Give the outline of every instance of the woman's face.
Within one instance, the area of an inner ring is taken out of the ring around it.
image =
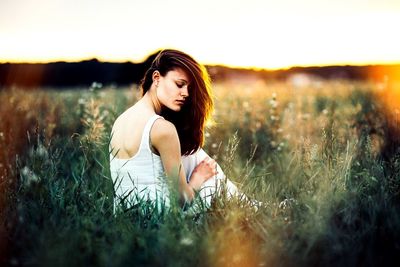
[[[189,82],[189,78],[185,71],[184,72],[181,68],[177,68],[170,71],[163,77],[160,75],[155,79],[156,87],[156,91],[157,97],[161,104],[171,110],[176,111],[180,111],[186,100],[189,95],[189,89],[188,91]]]

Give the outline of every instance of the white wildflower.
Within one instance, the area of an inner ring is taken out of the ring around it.
[[[101,89],[103,86],[103,84],[98,82],[93,82],[91,85],[90,90],[92,91],[96,89]]]
[[[47,158],[48,156],[48,152],[46,148],[41,144],[40,143],[36,150],[36,154],[41,157]]]
[[[278,104],[278,103],[275,99],[271,99],[269,102],[272,107],[273,108],[277,108]]]
[[[28,168],[30,167],[24,166],[26,167],[22,168],[20,172],[22,180],[23,180],[24,185],[29,187],[32,183],[35,183],[39,181],[40,179],[33,171]]]
[[[192,239],[188,237],[185,237],[180,240],[180,244],[185,246],[189,246],[193,244],[193,240]]]
[[[284,199],[281,203],[280,201],[279,208],[284,210],[285,210],[285,209],[290,207],[294,204],[297,204],[297,201],[293,198],[286,199],[288,198]]]
[[[78,104],[81,105],[85,105],[86,101],[84,98],[79,98],[78,100]]]

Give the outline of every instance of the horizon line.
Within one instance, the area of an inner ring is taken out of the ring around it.
[[[395,60],[391,61],[379,61],[353,62],[355,63],[347,62],[319,63],[313,64],[295,64],[286,66],[278,67],[271,67],[249,66],[245,66],[229,64],[219,63],[206,63],[198,62],[204,66],[215,67],[225,67],[235,69],[241,69],[261,71],[266,70],[266,71],[285,70],[293,68],[325,67],[340,66],[353,66],[357,67],[376,66],[387,66],[400,65],[400,60]],[[110,63],[121,64],[126,63],[139,64],[144,62],[153,54],[144,57],[142,61],[124,60],[103,60],[97,57],[90,57],[78,59],[67,59],[41,60],[4,60],[0,59],[0,64],[40,64],[63,63],[78,63],[88,61],[97,61],[101,63]]]

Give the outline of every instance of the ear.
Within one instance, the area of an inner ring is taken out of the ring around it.
[[[161,75],[160,74],[158,70],[155,70],[152,75],[152,78],[153,82],[158,82],[159,79]]]

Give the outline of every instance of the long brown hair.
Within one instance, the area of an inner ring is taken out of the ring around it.
[[[213,102],[211,90],[211,83],[209,75],[205,67],[197,62],[192,57],[185,53],[177,50],[170,49],[166,49],[159,52],[149,68],[146,72],[144,77],[141,81],[142,95],[144,95],[150,88],[153,82],[152,77],[153,72],[157,70],[163,78],[168,72],[177,68],[183,69],[191,79],[189,90],[189,95],[186,100],[185,104],[178,113],[168,109],[163,109],[161,115],[174,124],[177,130],[181,146],[181,155],[187,155],[192,154],[200,148],[204,142],[204,130],[206,122],[210,119],[213,108]]]

